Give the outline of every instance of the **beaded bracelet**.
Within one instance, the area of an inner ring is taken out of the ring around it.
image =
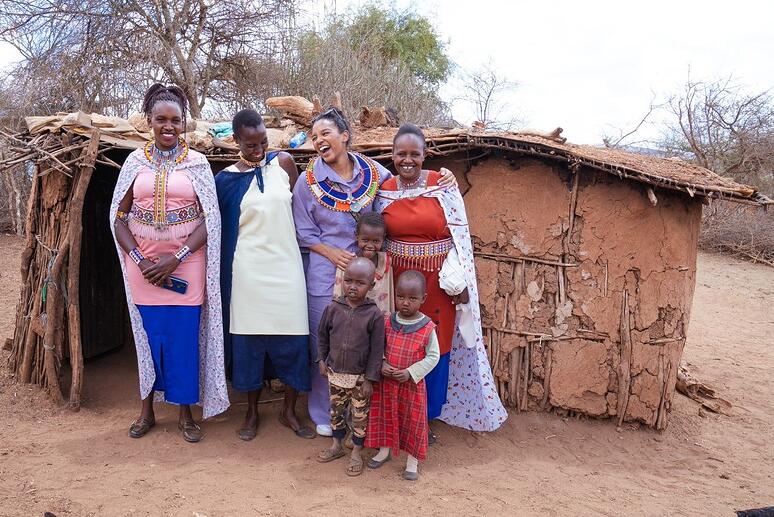
[[[125,223],[129,222],[128,221],[128,214],[125,212],[121,211],[117,211],[116,218],[116,219]]]
[[[144,256],[139,249],[140,248],[134,247],[129,253],[130,258],[135,262],[135,264],[139,265],[139,263],[146,259],[145,258]]]
[[[189,247],[185,245],[177,251],[174,255],[181,263],[191,255],[191,251]]]

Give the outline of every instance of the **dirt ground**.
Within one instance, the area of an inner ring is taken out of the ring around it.
[[[359,478],[347,478],[343,459],[323,466],[314,461],[315,453],[328,443],[322,439],[300,440],[277,422],[278,403],[262,404],[262,422],[257,440],[244,443],[235,436],[245,401],[235,395],[231,411],[204,424],[205,440],[198,444],[184,444],[176,429],[174,407],[157,407],[157,427],[143,440],[131,440],[125,432],[138,411],[136,367],[132,349],[87,363],[82,411],[77,413],[54,407],[38,389],[14,383],[6,368],[0,368],[0,515],[124,515],[298,515],[316,512],[357,515],[417,513],[430,515],[491,514],[526,515],[733,515],[733,510],[774,505],[774,385],[771,374],[774,363],[774,269],[721,256],[701,254],[686,359],[693,373],[734,404],[734,416],[700,415],[697,403],[677,395],[668,429],[662,434],[629,426],[619,429],[609,421],[564,419],[552,414],[512,414],[505,426],[493,434],[478,434],[434,424],[440,442],[431,448],[418,483],[401,480],[401,461],[392,461],[378,471],[367,471]],[[15,237],[0,236],[4,259],[0,267],[0,338],[11,337],[19,284],[18,260],[22,241]]]

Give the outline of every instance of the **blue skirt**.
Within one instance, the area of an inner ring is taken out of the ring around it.
[[[427,399],[428,421],[434,420],[440,416],[443,407],[447,400],[447,393],[449,378],[449,368],[450,352],[445,354],[441,355],[438,363],[425,378],[427,394]]]
[[[177,404],[195,404],[199,402],[199,333],[201,306],[159,306],[137,305],[150,346],[155,374],[154,390],[164,392],[165,401]]]
[[[244,335],[232,334],[232,386],[237,390],[243,392],[259,390],[263,387],[264,380],[276,378],[299,391],[309,392],[310,385],[309,336],[287,335]]]

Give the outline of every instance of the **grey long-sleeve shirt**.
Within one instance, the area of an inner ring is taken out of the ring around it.
[[[385,330],[384,315],[373,301],[367,298],[362,305],[352,308],[343,296],[332,301],[323,312],[318,331],[318,358],[336,373],[363,375],[370,381],[377,382],[381,379],[381,367],[385,344]]]

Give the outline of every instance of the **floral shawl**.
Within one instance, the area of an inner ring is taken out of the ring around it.
[[[199,340],[200,359],[199,364],[200,395],[198,404],[203,406],[203,417],[208,418],[225,411],[229,406],[224,369],[223,342],[219,269],[220,259],[221,223],[213,175],[205,156],[190,149],[188,156],[177,168],[187,170],[204,213],[207,230],[206,297],[202,307]],[[150,347],[140,314],[133,301],[126,274],[125,254],[115,238],[115,220],[119,204],[133,184],[139,170],[149,165],[142,149],[137,149],[128,156],[121,169],[114,192],[110,209],[110,227],[113,234],[122,270],[127,301],[137,354],[141,398],[145,399],[152,390],[155,380],[155,375]],[[162,392],[156,392],[156,400],[164,400]]]
[[[469,348],[465,344],[460,331],[460,320],[458,311],[450,357],[450,367],[447,400],[439,418],[449,424],[476,431],[494,431],[507,419],[507,413],[498,396],[483,341],[473,250],[463,199],[457,187],[446,188],[435,186],[419,190],[399,191],[379,191],[375,200],[374,210],[381,212],[396,200],[423,196],[437,199],[443,209],[465,277],[469,295],[474,329],[469,329],[468,335],[475,334],[475,345]]]

